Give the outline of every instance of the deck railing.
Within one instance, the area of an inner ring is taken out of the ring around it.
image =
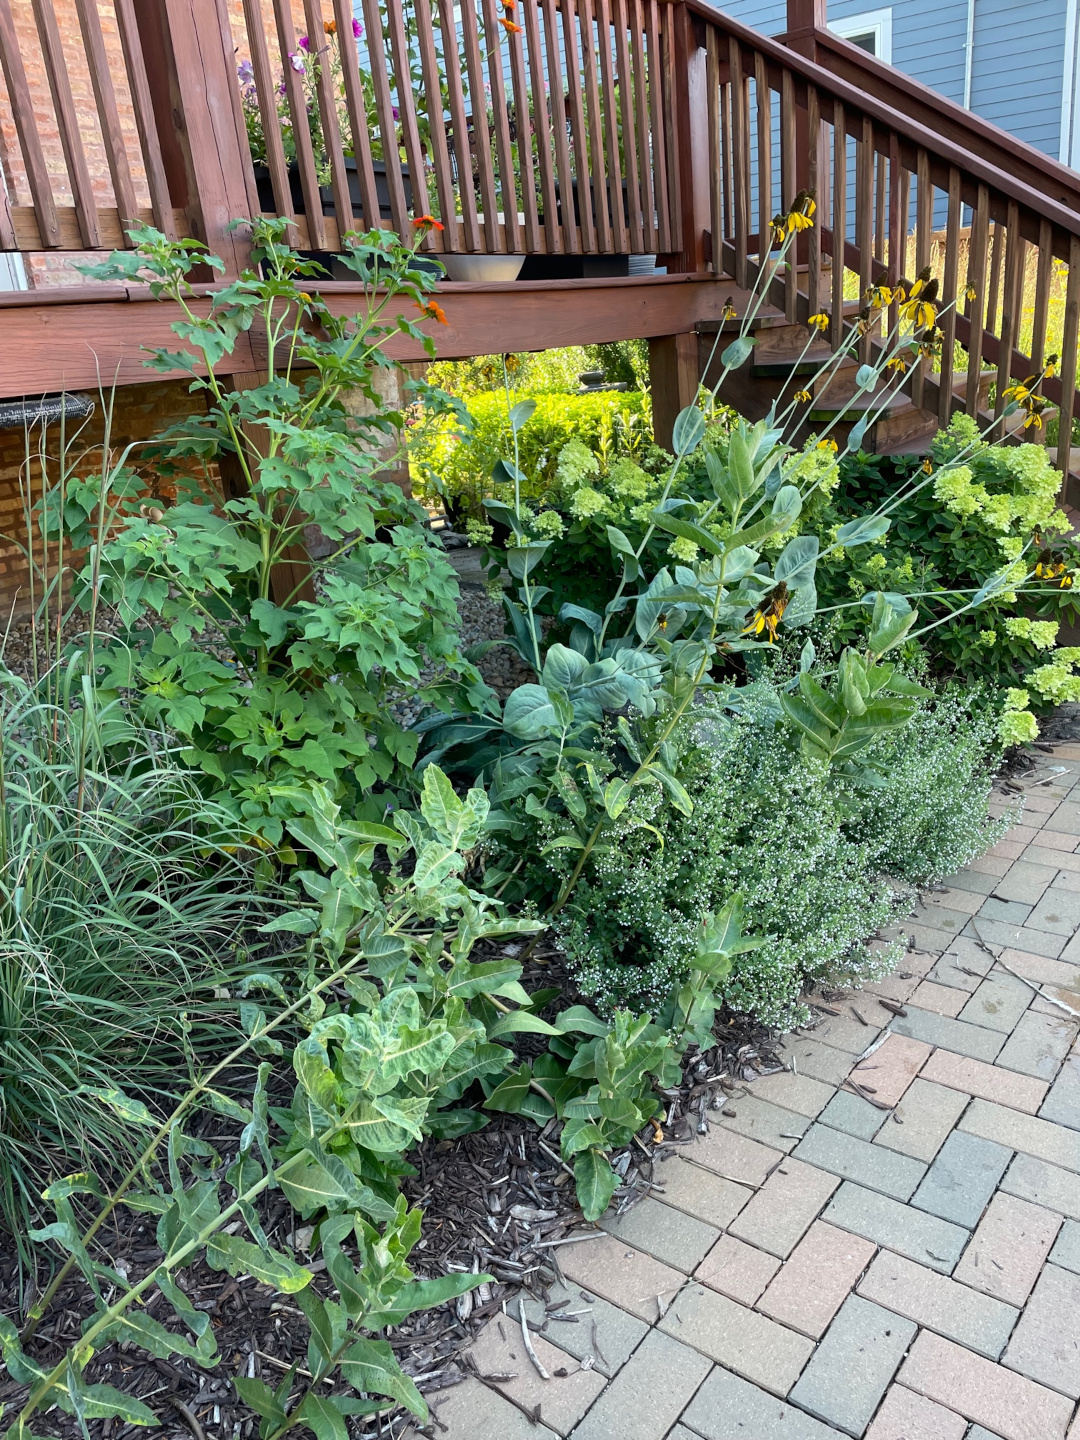
[[[1025,159],[1007,136],[804,23],[789,25],[788,44],[768,39],[697,0],[358,0],[0,0],[0,54],[9,124],[0,108],[0,250],[100,250],[117,245],[131,218],[208,241],[233,267],[244,262],[244,239],[228,231],[232,218],[261,211],[290,217],[293,239],[304,248],[335,251],[343,229],[380,224],[406,232],[414,216],[432,212],[445,224],[424,242],[442,253],[569,255],[660,254],[673,272],[716,272],[744,290],[769,252],[772,216],[804,188],[817,195],[817,225],[800,240],[795,265],[771,284],[770,297],[794,321],[825,311],[836,341],[874,283],[894,286],[934,261],[946,300],[940,372],[917,367],[908,380],[913,399],[945,420],[956,406],[979,411],[991,366],[999,415],[1010,380],[1040,371],[1051,348],[1060,352],[1060,376],[1044,381],[1044,393],[1061,407],[1059,463],[1068,465],[1080,335],[1080,177],[1051,161]],[[862,341],[867,353],[879,340],[871,328]],[[788,0],[796,12],[817,0]]]
[[[406,233],[412,216],[433,213],[446,227],[429,235],[427,249],[449,252],[592,255],[668,253],[680,250],[671,3],[657,0],[357,0],[273,0],[0,0],[0,59],[17,143],[4,159],[6,205],[0,212],[0,249],[99,249],[123,243],[123,221],[153,219],[162,229],[198,232],[201,200],[183,172],[206,167],[193,135],[183,133],[185,104],[209,80],[218,157],[239,164],[230,189],[253,209],[297,218],[293,239],[314,250],[339,250],[342,231],[383,224]],[[57,12],[73,2],[79,26],[61,34]]]
[[[1060,406],[1058,463],[1068,470],[1072,417],[1080,411],[1076,386],[1080,312],[1080,211],[1065,203],[1080,195],[1080,178],[1057,200],[1049,183],[1036,185],[994,163],[983,121],[973,125],[970,149],[920,118],[890,107],[873,83],[854,84],[696,0],[684,0],[696,20],[706,67],[706,106],[693,142],[708,155],[710,226],[716,263],[744,287],[770,249],[771,217],[804,187],[817,195],[817,223],[800,244],[798,264],[772,285],[772,295],[793,321],[826,312],[836,344],[873,285],[909,283],[933,259],[933,238],[943,232],[939,268],[941,295],[955,305],[943,310],[940,373],[916,366],[908,382],[915,403],[937,410],[943,424],[955,408],[979,413],[987,368],[994,368],[995,413],[1001,415],[1009,382],[1042,370],[1053,333],[1061,373],[1043,382],[1043,393]],[[896,324],[896,305],[877,322],[882,330]],[[957,373],[955,342],[965,351],[961,373]],[[862,340],[866,353],[876,344],[873,329]],[[1023,316],[1025,287],[1031,299],[1030,318]]]

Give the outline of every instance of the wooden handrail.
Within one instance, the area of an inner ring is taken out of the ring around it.
[[[969,155],[979,155],[1002,173],[1009,174],[1058,203],[1080,211],[1080,173],[960,105],[828,29],[816,27],[773,37],[787,45],[809,41],[813,50],[799,49],[831,74],[860,89],[870,91],[896,111],[900,111],[964,149]]]

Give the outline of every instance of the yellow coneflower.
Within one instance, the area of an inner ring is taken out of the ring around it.
[[[772,246],[779,246],[783,244],[789,232],[787,217],[777,214],[772,219],[770,223],[772,228]]]
[[[758,635],[767,630],[770,644],[775,641],[777,627],[783,616],[790,599],[789,591],[785,583],[781,581],[765,596],[741,633]]]
[[[1052,378],[1056,377],[1059,357],[1056,353],[1047,357],[1043,372],[1045,377]]]
[[[921,470],[928,475],[932,474],[934,468],[931,460],[928,456],[922,463]]]
[[[793,398],[795,402],[802,403],[810,401],[812,397],[811,392],[806,389],[800,389],[795,392]]]
[[[1015,382],[1003,390],[1003,398],[1013,400],[1022,405],[1032,394],[1038,379],[1036,376],[1028,376],[1024,380]]]
[[[973,303],[977,298],[977,290],[973,283],[969,280],[966,284],[964,293],[966,299],[969,303]]]
[[[866,294],[869,305],[874,309],[885,309],[892,303],[896,293],[893,288],[885,285],[874,285],[867,290]]]
[[[1049,549],[1044,549],[1039,556],[1034,571],[1036,578],[1043,579],[1057,579],[1066,574],[1066,567],[1063,560]]]
[[[908,361],[903,357],[898,355],[886,362],[885,370],[900,373],[904,373],[908,367]]]
[[[811,192],[805,189],[799,191],[790,205],[788,215],[789,230],[803,230],[812,227],[812,218],[816,212],[816,200]]]
[[[901,317],[918,329],[931,329],[935,326],[937,314],[937,299],[938,283],[936,279],[930,278],[928,269],[922,272],[909,293],[907,300],[901,308]]]
[[[729,295],[724,303],[723,316],[724,321],[735,321],[738,317],[736,307],[734,306],[733,297]]]
[[[836,441],[830,437],[818,441],[817,448],[824,450],[829,450],[834,453],[838,452],[838,445]]]
[[[828,329],[831,323],[830,316],[824,312],[819,312],[810,316],[808,322],[809,326],[818,330],[823,331]]]

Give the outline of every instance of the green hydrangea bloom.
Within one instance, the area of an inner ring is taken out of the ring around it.
[[[942,470],[935,479],[933,489],[935,497],[943,503],[948,510],[962,518],[968,518],[980,510],[987,496],[985,486],[973,484],[972,470],[967,466],[961,465]]]
[[[991,647],[996,643],[997,637],[996,631],[992,629],[986,629],[979,632],[980,643],[987,648]]]
[[[631,459],[625,457],[618,460],[610,468],[607,479],[608,487],[622,500],[640,502],[646,499],[653,484],[646,472]]]
[[[1039,730],[1036,718],[1030,711],[1014,711],[1005,711],[1000,717],[998,724],[998,736],[1004,746],[1015,746],[1033,742],[1038,736]]]
[[[1005,620],[1005,628],[1008,633],[1016,638],[1027,639],[1038,649],[1048,650],[1054,647],[1060,623],[1052,621],[1036,621],[1026,617],[1011,617]]]
[[[1072,702],[1080,700],[1080,676],[1073,674],[1069,666],[1060,659],[1032,670],[1027,677],[1028,684],[1036,690],[1042,698],[1053,703]]]
[[[599,461],[595,453],[579,440],[571,439],[560,449],[556,469],[556,480],[566,493],[571,493],[584,484],[589,477],[598,475],[600,470]]]
[[[864,563],[864,567],[871,575],[878,576],[886,570],[888,563],[885,555],[880,553],[875,553],[868,558]]]
[[[699,546],[687,538],[679,536],[672,541],[668,548],[668,554],[675,560],[687,564],[692,564],[697,561],[699,554]]]
[[[604,512],[608,506],[608,498],[597,490],[587,485],[583,485],[574,493],[569,505],[570,512],[577,520],[585,520]]]
[[[557,511],[553,510],[543,510],[536,518],[533,525],[534,530],[545,539],[556,539],[561,538],[564,532],[564,526],[562,520]]]

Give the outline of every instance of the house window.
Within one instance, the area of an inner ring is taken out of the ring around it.
[[[831,31],[887,63],[891,63],[892,37],[892,6],[828,21],[828,27]]]

